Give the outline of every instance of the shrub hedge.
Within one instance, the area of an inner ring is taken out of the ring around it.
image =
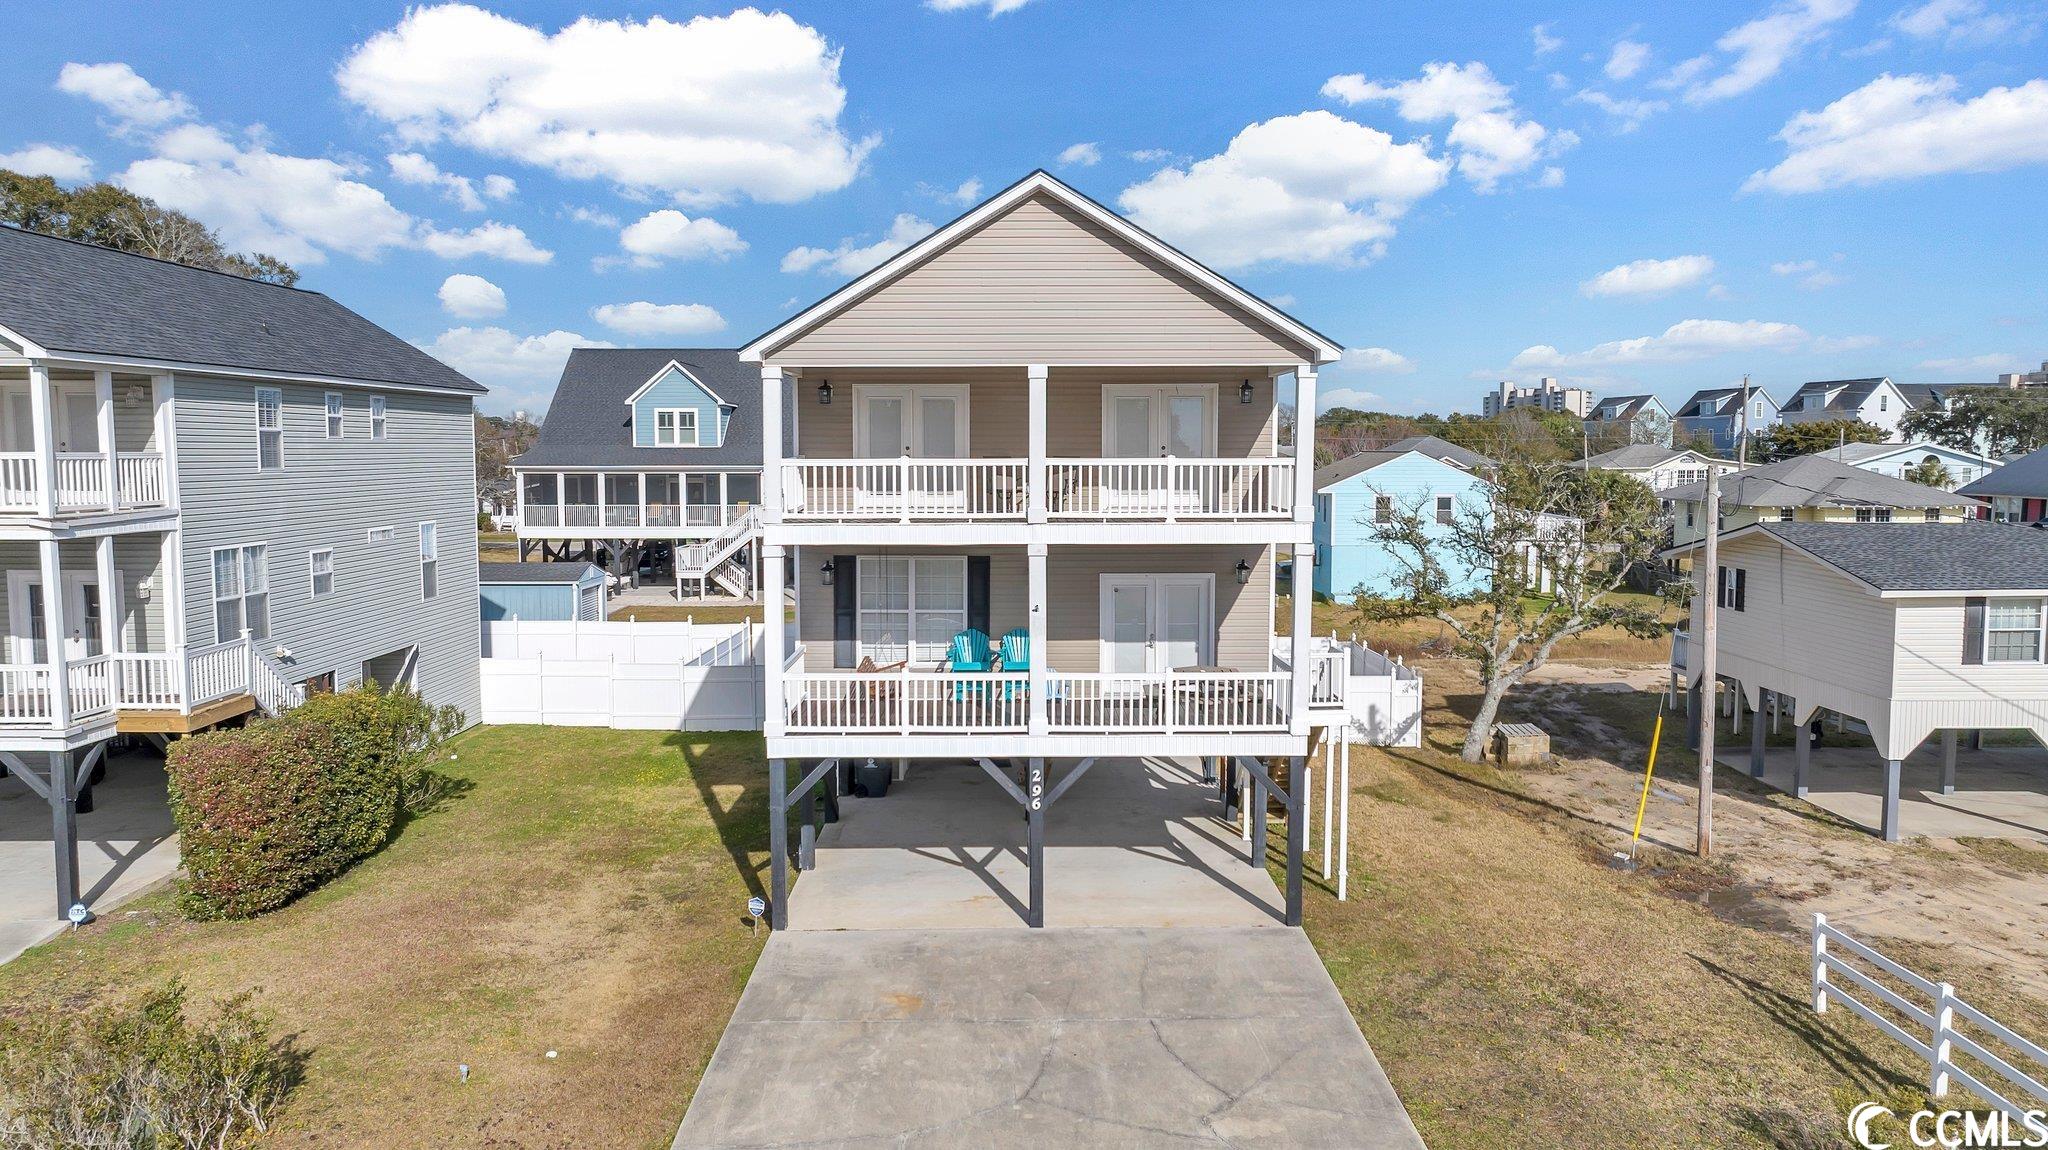
[[[168,759],[171,804],[188,878],[181,895],[185,914],[198,919],[244,918],[270,911],[318,885],[385,845],[399,817],[404,798],[446,737],[461,726],[461,715],[451,708],[434,708],[410,691],[383,692],[369,684],[337,694],[317,695],[282,717],[192,737],[174,744]]]

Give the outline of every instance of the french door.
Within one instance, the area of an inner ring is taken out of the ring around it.
[[[1100,584],[1100,668],[1104,674],[1158,674],[1169,670],[1210,666],[1214,658],[1213,577],[1199,574],[1156,574],[1152,575],[1103,575]]]
[[[855,408],[855,448],[859,458],[879,460],[947,460],[967,457],[967,388],[959,385],[920,385],[916,386],[863,386],[857,389]],[[962,469],[942,466],[911,466],[906,472],[879,464],[862,469],[860,496],[865,503],[895,507],[907,499],[913,506],[944,508],[965,502],[966,488]]]
[[[1216,389],[1213,385],[1176,385],[1168,386],[1114,386],[1103,389],[1102,452],[1105,458],[1115,460],[1205,459],[1216,455]],[[1201,485],[1198,479],[1173,474],[1177,470],[1166,463],[1156,462],[1105,468],[1103,500],[1111,509],[1126,511],[1196,510]]]
[[[45,591],[39,571],[19,571],[9,572],[10,660],[15,663],[44,663],[49,651],[44,614]],[[63,616],[70,630],[61,646],[66,662],[102,654],[101,618],[108,605],[95,574],[71,571],[64,578]]]

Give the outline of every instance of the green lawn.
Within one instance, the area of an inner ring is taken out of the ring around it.
[[[284,1145],[667,1146],[760,948],[745,924],[744,903],[766,858],[765,775],[759,736],[494,726],[460,737],[451,771],[472,786],[441,811],[412,822],[386,849],[300,902],[254,922],[195,924],[178,919],[169,893],[149,898],[0,969],[0,1009],[45,1009],[182,975],[201,999],[250,988],[312,1055],[308,1079],[290,1103],[277,1142]],[[473,1068],[468,1085],[457,1082],[459,1063]]]

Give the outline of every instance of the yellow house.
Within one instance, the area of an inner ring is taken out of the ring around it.
[[[1822,456],[1802,456],[1723,477],[1720,483],[1720,530],[1730,531],[1762,522],[1877,523],[1912,522],[1955,522],[1976,518],[1977,500],[1877,473]],[[1661,493],[1673,509],[1673,545],[1681,547],[1704,538],[1708,526],[1704,523],[1705,482],[1694,482]]]

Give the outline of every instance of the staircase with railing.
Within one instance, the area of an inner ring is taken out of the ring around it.
[[[761,523],[758,509],[750,509],[711,539],[676,548],[675,567],[677,578],[715,583],[731,594],[744,594],[749,588],[749,577],[745,566],[737,561],[736,556],[757,534]]]

